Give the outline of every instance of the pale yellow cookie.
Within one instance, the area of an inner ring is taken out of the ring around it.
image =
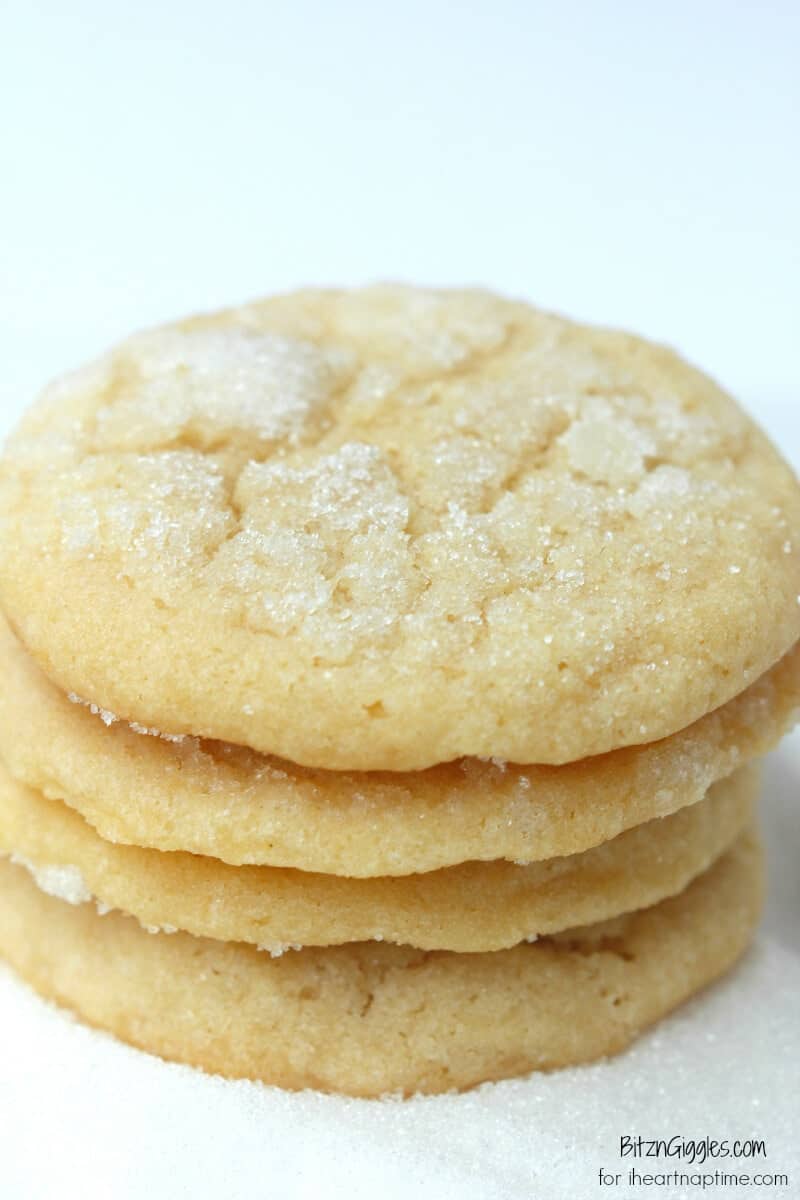
[[[439,1092],[504,1077],[581,1062],[619,1051],[654,1021],[730,967],[750,941],[761,905],[761,856],[752,837],[747,835],[681,894],[632,915],[502,951],[465,955],[369,943],[289,952],[276,960],[248,946],[195,938],[185,933],[149,935],[131,918],[112,913],[101,917],[91,905],[71,906],[40,891],[23,868],[0,861],[0,951],[37,990],[136,1046],[228,1076],[246,1076],[290,1088],[310,1087],[367,1096],[391,1092]]]
[[[0,480],[0,600],[26,645],[60,686],[143,726],[229,740],[303,764],[334,769],[416,769],[466,756],[556,764],[671,735],[738,694],[800,637],[800,490],[792,473],[760,431],[716,385],[669,351],[625,334],[587,328],[485,293],[382,287],[352,292],[310,292],[266,301],[139,335],[93,365],[51,386],[9,442]]]
[[[421,875],[356,879],[262,866],[230,866],[212,858],[116,845],[102,840],[76,812],[14,781],[0,764],[0,849],[28,867],[43,889],[76,902],[94,898],[101,908],[114,908],[132,914],[148,929],[183,929],[200,936],[253,943],[275,955],[299,946],[322,946],[369,940],[385,941],[422,948],[472,952],[506,948],[539,935],[602,920],[652,904],[679,891],[723,853],[751,820],[759,773],[752,766],[713,786],[707,798],[666,818],[649,822],[585,853],[522,866],[504,862],[470,863]]]
[[[742,695],[677,735],[656,744],[628,748],[568,766],[522,768],[469,760],[412,774],[342,773],[306,769],[222,743],[186,739],[176,743],[134,732],[123,722],[103,723],[111,717],[68,700],[34,665],[0,619],[0,665],[6,685],[0,690],[0,755],[18,779],[76,808],[109,840],[218,857],[232,864],[257,863],[351,876],[402,875],[480,859],[539,860],[576,853],[613,838],[625,830],[699,801],[713,783],[774,746],[800,709],[800,645]]]

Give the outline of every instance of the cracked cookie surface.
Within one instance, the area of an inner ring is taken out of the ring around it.
[[[10,441],[0,477],[0,599],[23,641],[57,683],[125,719],[172,732],[221,738],[311,766],[338,769],[415,770],[466,755],[555,764],[669,735],[731,698],[771,665],[800,636],[800,493],[792,474],[757,428],[717,386],[669,351],[623,334],[584,327],[490,295],[384,287],[352,292],[307,292],[276,298],[136,336],[97,363],[50,387]]]

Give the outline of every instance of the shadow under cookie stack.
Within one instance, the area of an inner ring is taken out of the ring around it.
[[[0,702],[0,953],[41,993],[138,1047],[224,1075],[366,1096],[443,1091],[616,1053],[668,1011],[728,969],[751,941],[761,905],[761,856],[752,826],[759,757],[776,744],[800,708],[800,489],[774,448],[720,388],[669,351],[627,335],[584,327],[488,294],[380,287],[351,292],[299,292],[145,333],[47,389],[9,441],[0,474],[0,647],[6,678]]]

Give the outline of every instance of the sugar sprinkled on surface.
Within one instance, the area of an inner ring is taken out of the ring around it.
[[[181,743],[185,741],[188,735],[183,734],[173,734],[165,733],[154,727],[145,726],[132,720],[128,725],[132,732],[142,735],[156,737],[169,742],[176,743]]]
[[[73,865],[36,864],[22,855],[10,854],[11,862],[24,867],[31,876],[39,889],[47,894],[72,905],[77,905],[89,902],[92,898],[92,894],[79,868]]]
[[[67,692],[67,698],[71,703],[80,705],[88,708],[93,715],[99,716],[105,725],[109,726],[118,721],[118,718],[110,711],[101,707],[94,703],[79,696],[73,692]]]
[[[114,911],[113,907],[94,896],[80,869],[75,865],[45,864],[37,864],[22,855],[12,853],[9,857],[11,862],[24,868],[30,875],[37,887],[48,895],[72,905],[78,905],[94,901],[98,916],[104,916]],[[142,924],[145,931],[151,934],[174,934],[179,931],[177,926],[166,922],[161,924]],[[281,953],[286,949],[302,949],[298,946],[286,946],[276,952]]]
[[[597,482],[629,482],[637,480],[644,474],[644,457],[653,454],[655,447],[653,439],[631,421],[612,412],[607,406],[594,416],[591,406],[585,416],[572,424],[562,439],[567,448],[570,465],[577,471]]]
[[[134,721],[128,722],[122,722],[116,715],[96,704],[79,696],[73,692],[68,692],[67,697],[70,702],[88,708],[93,715],[99,716],[105,725],[109,726],[115,723],[123,723],[133,732],[137,734],[157,737],[169,742],[178,743],[186,741],[188,735],[182,734],[173,734],[165,733],[153,727],[149,727]]]
[[[266,953],[273,958],[278,958],[291,951],[299,951],[303,949],[302,944],[292,943],[260,943],[255,946],[258,951]]]
[[[273,334],[231,327],[218,329],[158,330],[137,336],[121,348],[135,365],[137,376],[134,393],[123,397],[100,414],[100,436],[128,448],[150,444],[155,437],[175,437],[187,431],[201,431],[209,441],[230,430],[247,431],[266,443],[282,438],[297,439],[306,420],[327,403],[332,393],[349,370],[349,358],[343,351],[323,350],[310,343]]]
[[[353,295],[349,304],[337,314],[339,328],[352,337],[380,343],[392,357],[401,357],[411,373],[433,371],[447,372],[465,363],[474,352],[485,353],[498,348],[506,338],[508,330],[507,320],[483,293],[476,292],[447,297],[433,290],[399,288],[392,285],[379,285]]]
[[[329,653],[346,652],[355,637],[381,632],[398,621],[409,594],[409,583],[404,573],[408,503],[382,454],[376,447],[361,443],[351,443],[303,468],[279,462],[251,463],[244,471],[238,485],[240,501],[248,505],[241,532],[223,544],[209,570],[209,579],[223,583],[232,580],[245,602],[248,619],[253,627],[286,634],[303,623],[308,630],[316,629]],[[332,609],[332,621],[316,615]]]

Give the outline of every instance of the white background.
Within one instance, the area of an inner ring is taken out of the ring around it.
[[[46,377],[145,323],[303,283],[350,283],[386,277],[433,283],[482,282],[580,317],[624,326],[673,343],[745,397],[787,402],[798,386],[797,326],[800,313],[800,157],[798,153],[800,6],[792,0],[673,0],[669,4],[502,0],[486,3],[228,0],[224,1],[5,0],[1,29],[0,352],[3,397],[27,395]]]
[[[798,153],[800,6],[791,0],[648,3],[513,2],[295,3],[11,0],[0,11],[0,403],[4,428],[49,376],[83,360],[135,327],[289,286],[398,278],[425,283],[483,283],[580,317],[625,326],[674,344],[741,396],[800,466],[800,157]],[[595,1195],[587,1165],[607,1159],[603,1120],[616,1110],[621,1123],[647,1111],[659,1133],[683,1112],[696,1136],[741,1118],[749,1133],[772,1139],[771,1167],[800,1171],[787,1137],[798,1096],[786,1063],[797,1060],[796,990],[800,984],[791,882],[799,838],[788,807],[800,789],[800,744],[795,738],[776,759],[770,779],[774,842],[784,849],[770,924],[745,972],[616,1065],[392,1112],[232,1087],[161,1065],[61,1022],[5,976],[0,981],[0,1195],[3,1200],[66,1198],[367,1196],[547,1197]],[[706,1038],[717,1027],[721,1041],[712,1053]]]

